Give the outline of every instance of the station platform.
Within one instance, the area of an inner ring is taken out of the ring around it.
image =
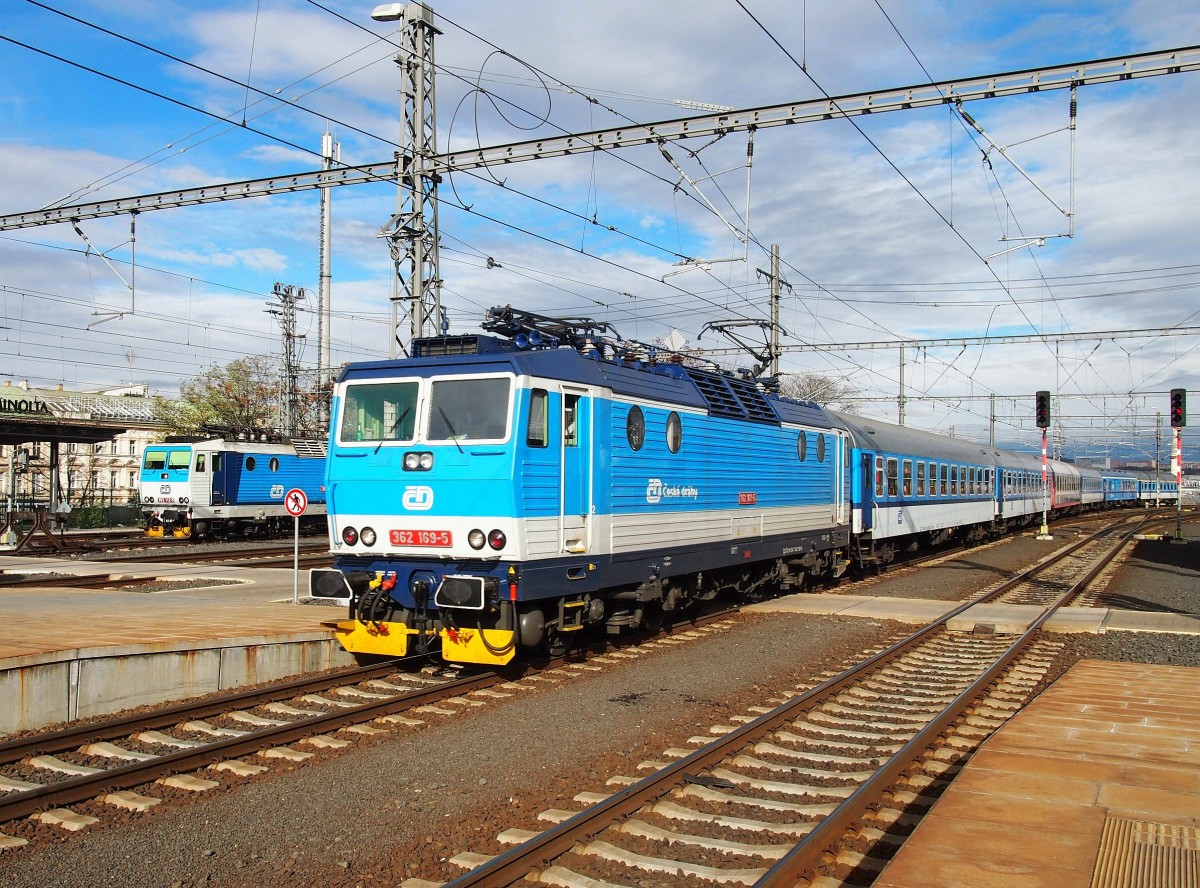
[[[6,574],[48,573],[45,587],[0,589],[0,735],[294,676],[354,663],[321,622],[344,617],[345,609],[311,602],[307,595],[307,574],[286,569],[215,567],[169,563],[103,563],[43,557],[4,556],[0,568]],[[52,585],[55,574],[147,577],[162,581],[150,587],[83,589]]]
[[[929,812],[873,885],[877,888],[1113,888],[1124,886],[1167,888],[1200,885],[1200,668],[1082,660],[986,741]]]

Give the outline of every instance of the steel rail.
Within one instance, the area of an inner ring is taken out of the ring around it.
[[[810,833],[754,883],[755,888],[792,888],[799,879],[814,872],[825,858],[836,854],[836,849],[849,828],[868,808],[880,802],[888,789],[935,744],[978,698],[982,697],[1003,673],[1016,662],[1054,613],[1079,594],[1120,552],[1137,530],[1133,527],[1120,541],[1054,602],[1046,606],[1038,617],[1001,657],[895,754],[883,767],[861,785],[817,825]]]
[[[222,694],[203,701],[189,701],[165,707],[150,713],[141,712],[102,721],[76,725],[63,729],[0,742],[0,764],[9,764],[30,756],[71,750],[85,743],[105,741],[126,736],[132,732],[158,729],[176,724],[182,719],[203,718],[223,713],[230,709],[286,699],[300,692],[317,692],[338,686],[381,677],[397,671],[398,661],[392,661],[340,671],[317,678],[308,677]]]
[[[153,781],[159,777],[201,768],[213,763],[257,751],[265,746],[280,745],[452,696],[458,696],[512,679],[511,669],[504,674],[489,671],[367,703],[253,731],[245,736],[216,740],[197,747],[114,768],[0,796],[0,823],[27,816],[52,806],[69,805],[115,789],[127,789]],[[396,672],[395,660],[385,663],[233,693],[196,703],[183,703],[148,714],[138,713],[97,724],[84,724],[60,731],[0,743],[0,764],[12,763],[32,755],[73,750],[83,743],[116,739],[140,731],[169,727],[183,720],[222,714],[231,709],[289,698],[299,691],[313,692]],[[605,639],[561,656],[538,660],[547,669],[569,662],[585,650],[605,652],[619,646]],[[732,608],[673,623],[672,630],[696,627],[728,617]],[[515,668],[529,667],[529,661]]]
[[[491,888],[515,884],[531,873],[685,783],[691,774],[710,768],[727,757],[731,751],[795,718],[810,707],[842,691],[879,666],[883,666],[947,627],[949,622],[977,605],[1001,596],[1010,587],[1064,559],[1111,528],[1104,528],[1057,552],[1054,556],[1019,573],[980,599],[964,602],[930,623],[850,669],[826,681],[662,769],[466,873],[446,883],[443,888]],[[903,770],[911,760],[902,756],[913,745],[910,741],[890,762],[900,758]],[[1051,609],[1047,608],[1034,624],[1039,629],[1050,616]]]
[[[419,705],[491,686],[505,679],[494,673],[465,677],[429,688],[420,689],[385,700],[356,705],[353,709],[342,709],[255,731],[245,736],[220,739],[204,745],[105,770],[101,773],[73,777],[37,788],[22,790],[0,799],[0,822],[31,815],[50,806],[63,806],[94,798],[101,793],[133,788],[176,773],[198,770],[221,761],[256,752],[266,747],[284,744]]]

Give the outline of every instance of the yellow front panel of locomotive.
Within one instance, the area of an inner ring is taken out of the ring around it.
[[[440,632],[442,639],[442,655],[447,661],[499,666],[506,664],[513,659],[516,649],[514,632],[506,630],[444,629]],[[485,639],[482,633],[486,633],[486,644]]]
[[[404,656],[407,652],[407,641],[410,634],[416,634],[416,630],[410,630],[404,623],[394,622],[363,622],[356,620],[349,620],[325,625],[331,625],[339,642],[348,653],[365,654],[394,657]]]

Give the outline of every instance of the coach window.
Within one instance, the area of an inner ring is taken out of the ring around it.
[[[548,446],[548,394],[546,390],[540,389],[532,389],[530,397],[529,415],[526,442],[529,447],[544,448]]]
[[[195,471],[198,473],[204,473],[206,470],[206,453],[197,453],[195,460]]]
[[[968,493],[973,495],[977,493],[977,472],[976,467],[973,466],[968,468]]]
[[[916,465],[916,493],[919,498],[925,496],[926,488],[925,482],[926,480],[926,463],[918,461]]]
[[[672,411],[668,417],[666,425],[666,441],[669,451],[673,454],[679,452],[682,441],[682,431],[680,415],[676,412]]]
[[[912,461],[906,458],[903,462],[903,494],[907,497],[911,496],[913,491],[913,476]]]
[[[898,496],[899,491],[898,474],[898,459],[893,457],[887,459],[887,495],[890,497]]]
[[[797,442],[797,453],[799,461],[804,462],[807,457],[807,433],[801,430]]]
[[[825,459],[826,447],[825,435],[819,434],[816,439],[816,453],[817,461],[823,463]]]
[[[950,467],[950,495],[954,496],[958,495],[958,476],[959,468],[956,464]]]
[[[884,482],[884,459],[880,456],[875,456],[875,497],[883,497],[885,489]]]

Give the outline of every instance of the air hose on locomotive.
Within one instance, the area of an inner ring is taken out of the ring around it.
[[[509,622],[513,627],[512,637],[508,643],[499,647],[494,647],[487,639],[486,632],[481,620],[476,621],[476,628],[480,642],[488,652],[497,657],[503,656],[515,648],[517,639],[515,605],[511,602],[501,600],[500,605],[503,610],[506,606],[509,608],[510,618]],[[443,621],[448,629],[453,630],[459,628],[454,623],[451,611],[443,610]],[[497,625],[503,626],[503,619]]]
[[[382,582],[373,582],[365,593],[354,601],[354,618],[363,625],[373,624],[377,630],[381,628],[390,608],[387,602],[391,588]]]

